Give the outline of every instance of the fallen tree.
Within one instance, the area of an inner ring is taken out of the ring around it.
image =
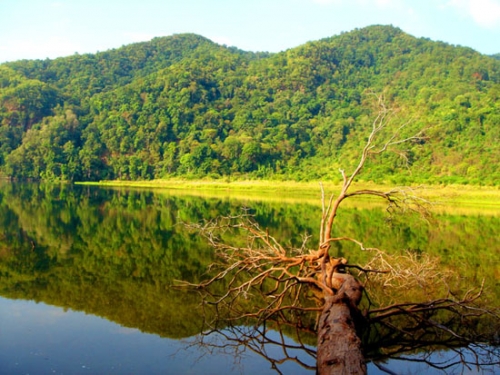
[[[303,314],[316,311],[319,317],[314,328],[317,335],[316,366],[318,374],[366,374],[366,363],[371,348],[394,340],[408,343],[401,349],[386,349],[388,353],[404,353],[430,342],[422,339],[429,336],[430,332],[440,337],[439,345],[453,347],[474,343],[479,337],[477,330],[463,331],[464,326],[473,324],[480,317],[487,316],[498,325],[498,314],[476,304],[484,292],[481,286],[460,296],[454,295],[450,288],[443,288],[440,297],[430,293],[422,302],[403,301],[384,306],[373,306],[369,303],[377,293],[377,287],[397,285],[401,289],[415,284],[426,290],[426,285],[443,282],[445,286],[449,275],[442,274],[436,266],[437,261],[428,257],[415,257],[410,253],[397,259],[376,248],[368,248],[358,239],[334,235],[335,220],[344,201],[363,196],[378,197],[386,202],[388,211],[416,212],[427,216],[429,203],[415,194],[415,190],[410,188],[397,188],[386,191],[366,189],[355,189],[355,182],[371,156],[393,151],[405,157],[398,147],[409,142],[425,142],[425,132],[404,137],[405,123],[394,126],[392,110],[386,107],[383,98],[377,97],[378,112],[357,164],[351,173],[341,170],[342,184],[340,191],[327,197],[322,185],[322,211],[318,246],[310,250],[307,236],[299,249],[287,249],[255,221],[251,215],[245,214],[234,217],[222,217],[193,227],[206,237],[219,256],[220,262],[213,265],[213,276],[204,282],[193,286],[203,291],[207,304],[216,308],[219,318],[223,315],[226,322],[241,322],[246,318],[252,319],[255,328],[268,321],[279,321],[300,326]],[[347,258],[333,255],[332,245],[348,242],[358,249],[372,254],[371,260],[367,265],[350,264]],[[210,331],[220,331],[212,322],[207,322]],[[382,341],[365,339],[374,333]],[[362,309],[360,305],[365,295],[368,301]],[[495,345],[493,335],[485,341]],[[220,293],[215,293],[213,287],[218,283]],[[408,317],[407,321],[398,320],[401,316]],[[497,364],[493,358],[488,364]],[[420,344],[410,346],[410,341]]]

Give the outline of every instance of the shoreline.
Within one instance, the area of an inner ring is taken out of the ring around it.
[[[170,179],[166,180],[134,181],[121,181],[77,182],[76,185],[86,185],[106,187],[163,190],[211,192],[219,194],[224,193],[245,193],[253,195],[272,194],[278,194],[282,196],[310,199],[321,199],[321,185],[319,181],[309,182],[259,180],[238,180],[234,181]],[[419,185],[412,187],[420,197],[441,203],[457,205],[464,204],[481,205],[500,208],[500,188],[492,186],[446,185]],[[364,189],[373,189],[385,191],[399,187],[388,184],[378,184],[367,182],[353,183],[353,190]],[[326,196],[339,191],[341,185],[327,182],[322,183]],[[372,199],[376,197],[364,197],[364,199]]]

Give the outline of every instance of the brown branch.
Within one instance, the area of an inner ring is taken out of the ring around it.
[[[430,202],[417,196],[413,188],[399,188],[383,191],[372,189],[361,189],[352,191],[354,182],[365,166],[369,157],[394,149],[398,145],[424,139],[423,130],[412,136],[406,136],[403,130],[410,122],[399,125],[394,131],[390,130],[394,112],[386,106],[383,97],[379,95],[377,103],[379,110],[371,125],[371,131],[351,174],[341,169],[342,185],[338,194],[330,194],[327,202],[324,187],[321,183],[321,219],[317,251],[308,250],[307,243],[309,237],[305,235],[300,249],[286,249],[267,229],[263,230],[248,213],[238,216],[229,216],[193,226],[204,236],[215,250],[219,260],[210,267],[211,277],[199,284],[182,284],[204,291],[207,296],[206,303],[216,307],[217,316],[225,315],[226,321],[241,323],[242,318],[254,319],[259,323],[271,319],[287,319],[302,312],[319,312],[330,315],[332,308],[321,309],[334,301],[337,307],[347,308],[346,314],[355,314],[353,321],[358,318],[371,326],[378,324],[381,330],[393,331],[379,339],[389,341],[393,335],[400,339],[417,341],[415,348],[429,344],[426,334],[439,332],[445,338],[438,342],[444,345],[451,345],[457,342],[466,342],[468,338],[453,326],[456,320],[467,319],[494,313],[476,306],[476,302],[482,294],[483,288],[478,292],[467,291],[461,300],[448,292],[447,297],[419,303],[396,303],[385,301],[390,305],[370,309],[373,298],[366,292],[370,303],[364,318],[357,308],[366,286],[373,288],[392,286],[392,290],[405,292],[410,286],[418,286],[422,290],[438,280],[446,279],[448,275],[437,268],[438,261],[425,254],[417,256],[409,251],[406,255],[390,257],[377,248],[367,248],[360,240],[347,236],[332,237],[334,223],[340,207],[345,199],[363,196],[380,197],[388,203],[387,211],[413,211],[426,214]],[[372,259],[364,266],[349,264],[346,259],[331,257],[330,250],[332,244],[345,241],[351,242],[361,251],[374,251]],[[226,244],[223,239],[232,231],[243,235],[246,242],[235,244]],[[353,275],[344,272],[346,268],[357,269],[367,280],[362,285]],[[224,280],[224,291],[216,294],[211,286]],[[404,343],[392,353],[404,353],[410,347]],[[306,287],[311,285],[312,297],[306,296]],[[405,324],[399,322],[401,314],[409,318]],[[442,321],[435,317],[439,311],[445,317]],[[280,364],[279,360],[273,360],[273,365]],[[250,296],[254,299],[249,302],[244,301]],[[284,348],[285,358],[290,353]],[[251,301],[252,307],[248,312],[248,305]],[[307,297],[313,302],[305,302]]]
[[[458,301],[448,298],[438,299],[421,303],[403,303],[395,304],[381,308],[370,310],[368,314],[370,315],[377,314],[369,319],[374,322],[396,315],[409,314],[428,311],[449,310],[455,307],[463,308],[469,310],[475,310],[479,313],[491,313],[486,310],[470,306],[471,303],[479,299],[482,296],[483,288],[475,296],[469,297],[465,296],[462,300]]]

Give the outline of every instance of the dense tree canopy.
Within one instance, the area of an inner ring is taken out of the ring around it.
[[[426,128],[427,141],[410,145],[404,156],[393,154],[368,167],[364,178],[374,180],[498,184],[500,176],[496,163],[500,156],[500,62],[493,56],[482,55],[470,49],[413,37],[391,26],[373,26],[306,44],[277,54],[245,52],[232,47],[220,46],[200,36],[189,34],[175,35],[96,54],[77,55],[53,60],[19,61],[0,65],[0,169],[4,175],[19,178],[78,180],[123,179],[149,179],[173,176],[212,177],[248,175],[253,178],[275,178],[305,180],[337,177],[336,168],[354,163],[370,122],[370,92],[384,93],[397,113],[398,121],[409,122],[408,131]]]

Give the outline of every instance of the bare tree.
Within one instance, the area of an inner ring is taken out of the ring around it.
[[[317,371],[321,374],[366,374],[366,360],[377,357],[370,354],[370,343],[363,345],[362,338],[377,329],[377,334],[387,345],[397,339],[418,342],[431,331],[442,336],[442,345],[470,344],[477,338],[477,333],[465,332],[457,321],[471,321],[485,315],[498,322],[498,315],[476,305],[483,292],[481,287],[462,296],[454,296],[449,289],[444,297],[426,299],[421,303],[398,302],[388,306],[373,306],[369,303],[376,295],[377,286],[391,285],[404,288],[448,279],[436,267],[437,261],[430,258],[416,258],[409,254],[392,259],[380,249],[367,248],[359,239],[333,236],[335,220],[344,201],[362,196],[376,196],[387,202],[389,211],[399,210],[426,213],[429,202],[418,197],[412,188],[397,188],[386,191],[366,189],[355,190],[355,181],[372,156],[393,151],[405,157],[398,147],[413,142],[425,142],[424,131],[405,137],[408,123],[396,124],[393,111],[386,106],[382,97],[377,97],[378,112],[357,164],[350,174],[341,169],[342,181],[340,192],[327,197],[322,185],[322,209],[319,242],[315,249],[309,249],[307,237],[299,249],[287,249],[247,214],[231,217],[223,217],[195,226],[208,240],[217,253],[220,262],[213,265],[214,276],[202,283],[193,286],[207,293],[206,303],[216,307],[219,316],[224,315],[226,320],[237,322],[250,318],[259,323],[279,319],[283,322],[299,321],[305,312],[317,311],[319,317],[315,329],[317,336]],[[371,262],[363,266],[352,264],[346,259],[332,255],[332,244],[349,242],[361,250],[373,253]],[[415,347],[408,344],[405,349],[392,349],[395,355]],[[359,306],[365,294],[368,301],[362,312]],[[407,318],[403,323],[399,317]]]

